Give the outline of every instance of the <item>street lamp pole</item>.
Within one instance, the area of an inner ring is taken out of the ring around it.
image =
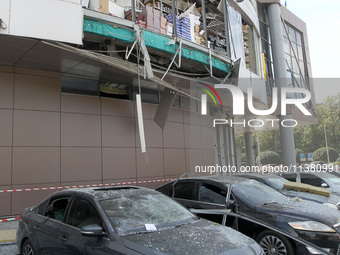
[[[326,147],[327,155],[328,165],[330,163],[329,154],[328,143],[327,139],[327,135],[325,125],[324,123],[324,131],[325,137]]]
[[[261,154],[260,148],[259,135],[257,131],[257,139],[258,153],[258,158],[259,158],[258,162],[258,166],[261,167],[261,161],[260,152]]]

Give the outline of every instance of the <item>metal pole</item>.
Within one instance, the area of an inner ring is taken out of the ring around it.
[[[329,150],[328,146],[327,135],[325,125],[324,123],[324,129],[325,139],[326,147],[327,155],[328,165],[330,163],[329,154]]]
[[[135,24],[136,22],[136,17],[135,4],[135,0],[131,0],[131,4],[132,8],[131,6],[132,10],[132,20]]]
[[[176,8],[175,1],[177,0],[172,0],[172,8],[173,24],[173,32],[174,38],[177,38],[177,29],[176,14]]]
[[[239,170],[240,166],[238,166],[237,159],[236,141],[235,136],[235,129],[233,128],[231,128],[232,132],[232,136],[233,150],[234,157],[233,158],[233,165],[236,166],[237,170]]]
[[[208,44],[207,30],[206,19],[206,13],[205,4],[205,0],[201,0],[202,14],[203,23],[204,35],[206,39],[205,40],[205,45],[207,48]]]
[[[231,57],[231,52],[229,38],[229,29],[228,14],[226,0],[222,0],[223,8],[224,21],[225,29],[226,46],[226,50],[228,58],[229,57]]]
[[[257,132],[257,140],[258,154],[258,158],[259,158],[258,162],[258,166],[261,166],[261,161],[260,152],[261,154],[260,148],[259,135]]]

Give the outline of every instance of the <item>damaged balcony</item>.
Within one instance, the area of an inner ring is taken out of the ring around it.
[[[167,34],[155,32],[139,26],[132,21],[125,19],[108,15],[103,13],[88,9],[84,9],[84,20],[83,29],[84,33],[83,44],[80,48],[89,50],[127,61],[137,63],[137,45],[145,48],[140,60],[140,64],[144,66],[145,54],[149,57],[152,68],[163,72],[164,73],[169,71],[193,78],[200,78],[213,76],[222,80],[231,72],[233,64],[226,51],[214,50],[212,44],[209,48],[204,45],[199,44],[197,41],[172,35],[171,32]],[[173,24],[166,21],[169,24]]]

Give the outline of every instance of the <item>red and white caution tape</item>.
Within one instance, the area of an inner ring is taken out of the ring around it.
[[[80,188],[95,187],[110,186],[125,185],[129,185],[140,184],[149,183],[164,182],[176,180],[177,179],[159,179],[157,180],[138,181],[126,182],[115,183],[101,184],[79,185],[69,186],[50,187],[40,188],[28,188],[18,189],[4,190],[0,190],[0,193],[23,192],[21,191],[32,191],[51,190],[65,189],[74,188]]]
[[[115,183],[101,184],[79,185],[71,186],[69,186],[51,187],[41,188],[33,188],[6,190],[0,190],[0,193],[21,192],[22,191],[31,191],[50,190],[65,189],[74,188],[78,188],[95,187],[110,186],[125,185],[129,185],[140,184],[149,183],[164,182],[176,180],[177,179],[159,179],[157,180],[138,181],[126,182]],[[21,218],[19,217],[11,217],[13,218],[4,219],[0,219],[0,223],[18,220]]]
[[[18,220],[21,218],[19,217],[14,217],[12,218],[4,219],[0,219],[0,223],[5,222],[13,221]]]

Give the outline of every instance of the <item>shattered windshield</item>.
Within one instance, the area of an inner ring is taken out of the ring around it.
[[[284,184],[288,182],[289,181],[283,178],[270,177],[268,178],[267,178],[266,182],[270,184],[272,186],[277,190],[282,190],[284,185]]]
[[[177,226],[188,223],[196,219],[196,217],[186,209],[171,199],[162,194],[144,192],[140,190],[128,191],[121,192],[119,196],[112,197],[108,199],[101,201],[102,206],[113,224],[119,235],[124,235],[147,232]]]
[[[244,202],[255,206],[264,205],[272,203],[279,203],[288,202],[289,199],[285,196],[277,191],[263,184],[253,180],[249,180],[238,183],[232,185],[232,190],[235,196]]]

